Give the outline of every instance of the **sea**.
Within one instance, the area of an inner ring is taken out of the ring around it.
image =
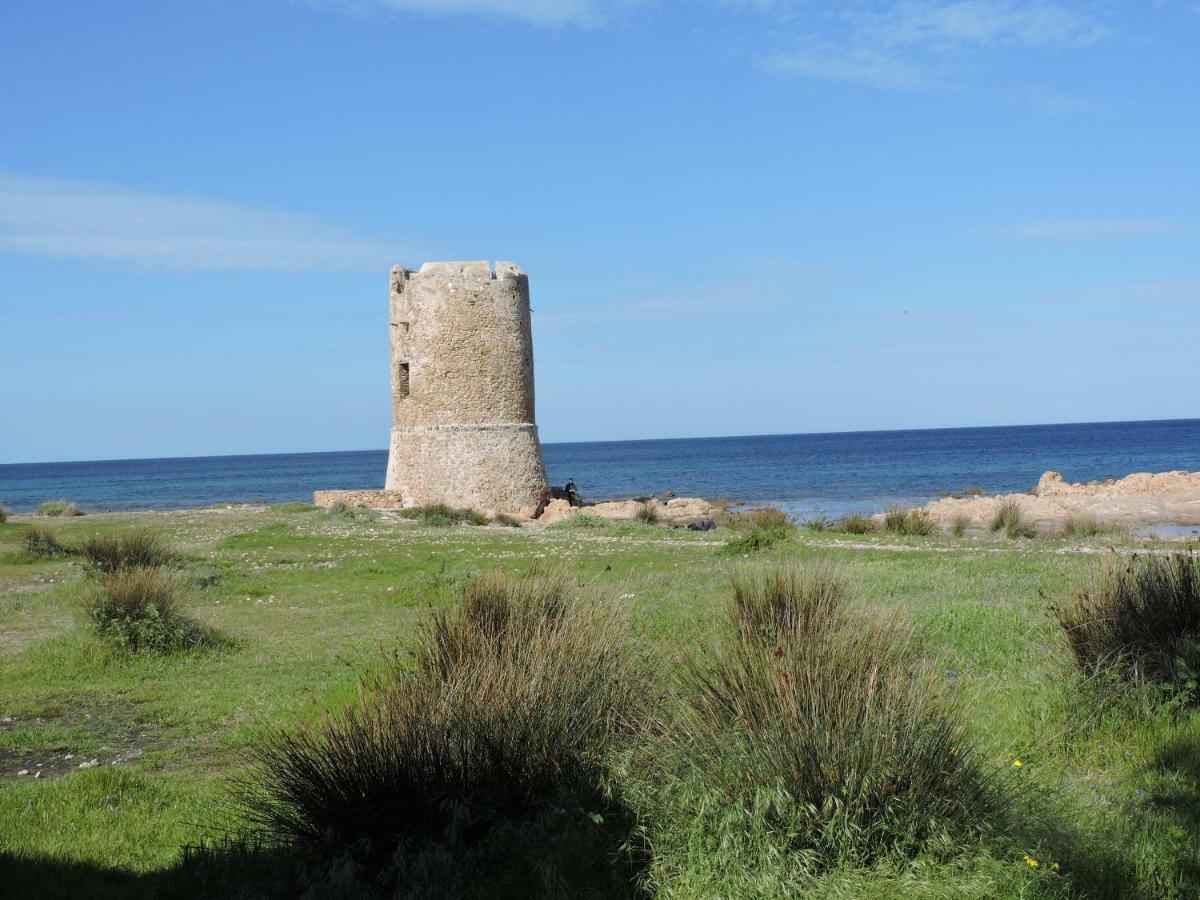
[[[1068,481],[1092,481],[1141,471],[1200,470],[1200,419],[724,437],[545,444],[543,449],[552,485],[573,479],[586,501],[646,496],[672,491],[679,496],[718,498],[755,505],[774,504],[800,516],[877,511],[893,505],[921,505],[943,494],[977,486],[995,494],[1030,490],[1045,470],[1059,471]],[[90,511],[194,508],[221,504],[268,503],[311,500],[313,490],[382,488],[386,464],[386,450],[147,459],[0,465],[0,502],[14,512],[30,512],[43,500],[65,498]]]

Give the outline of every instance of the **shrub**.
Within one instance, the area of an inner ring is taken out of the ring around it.
[[[636,520],[643,524],[656,524],[659,520],[659,515],[657,505],[654,501],[646,501],[639,505],[636,515]]]
[[[510,514],[501,512],[495,515],[493,522],[507,527],[520,528],[524,525],[521,519]]]
[[[1200,558],[1179,554],[1167,556],[1135,556],[1127,560],[1112,560],[1098,565],[1087,582],[1076,586],[1065,601],[1051,607],[1065,634],[1077,666],[1087,676],[1113,671],[1124,682],[1157,685],[1194,702],[1200,698],[1197,680],[1200,676]]]
[[[836,522],[821,511],[814,511],[803,518],[800,524],[806,530],[820,533],[834,529],[836,526]]]
[[[414,519],[429,527],[449,527],[463,523],[475,526],[487,525],[492,521],[489,517],[471,509],[454,508],[442,503],[437,503],[407,508],[401,511],[401,516],[408,519]]]
[[[730,524],[736,534],[726,542],[722,552],[734,555],[740,555],[760,551],[792,537],[796,531],[796,526],[783,511],[772,507],[766,507],[747,511],[731,518]]]
[[[969,497],[980,497],[985,496],[989,493],[986,489],[976,486],[969,486],[962,491],[963,495]]]
[[[111,574],[103,575],[84,593],[84,608],[102,636],[131,651],[147,651],[161,653],[195,648],[210,642],[211,636],[196,623],[179,611],[178,604],[178,582],[173,574],[161,568],[122,568]]]
[[[359,866],[370,883],[383,888],[399,883],[408,896],[527,896],[531,885],[557,883],[562,896],[596,895],[580,888],[580,879],[614,879],[612,861],[619,843],[608,830],[626,818],[617,799],[605,796],[609,758],[640,703],[641,676],[625,644],[626,624],[613,613],[570,597],[562,575],[535,573],[515,578],[494,573],[467,587],[462,609],[436,618],[417,654],[416,670],[379,684],[352,708],[295,731],[274,732],[255,748],[257,771],[242,787],[241,802],[250,823],[267,841],[330,864]],[[574,851],[600,845],[589,868]]]
[[[60,499],[58,500],[50,500],[42,502],[37,509],[36,514],[40,516],[57,517],[73,517],[82,516],[87,514],[73,502]]]
[[[94,572],[109,574],[133,567],[153,568],[167,565],[173,560],[173,554],[157,535],[147,531],[132,531],[117,535],[102,535],[89,537],[82,545],[81,551],[87,561],[88,568]]]
[[[930,844],[959,843],[986,833],[1004,814],[1011,796],[1006,778],[980,760],[966,730],[961,705],[940,676],[911,649],[911,632],[895,618],[847,611],[847,585],[833,569],[822,567],[812,570],[777,570],[735,580],[732,638],[687,673],[680,720],[665,731],[668,749],[662,764],[683,770],[686,778],[665,788],[667,804],[683,804],[672,812],[699,821],[721,819],[704,829],[726,835],[765,833],[808,869],[830,868],[840,863],[867,864],[891,852],[913,853]]]
[[[10,516],[9,510],[2,504],[0,504],[0,524],[3,524],[7,523]]]
[[[965,515],[962,514],[955,516],[951,524],[951,531],[955,537],[963,537],[970,526],[971,522],[970,518]]]
[[[580,512],[572,514],[565,518],[548,526],[548,528],[563,529],[595,529],[606,528],[609,524],[608,520],[591,513]]]
[[[877,530],[876,522],[870,517],[857,513],[850,513],[842,516],[836,521],[835,530],[845,533],[859,535],[872,533]]]
[[[999,506],[990,526],[992,532],[1004,531],[1006,537],[1011,539],[1022,538],[1033,538],[1037,536],[1036,526],[1025,521],[1018,501],[1014,499],[1006,499]]]
[[[909,535],[926,536],[934,533],[938,529],[927,510],[895,506],[885,511],[884,518],[884,527],[886,531],[901,535]]]
[[[55,529],[40,525],[34,525],[23,535],[23,543],[25,551],[29,556],[36,558],[48,558],[68,556],[72,554],[73,550],[59,541]]]

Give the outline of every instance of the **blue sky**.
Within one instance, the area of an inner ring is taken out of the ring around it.
[[[1185,417],[1200,416],[1200,177],[1200,3],[1190,0],[938,0],[811,2],[804,0],[155,0],[7,0],[0,13],[0,462],[386,447],[389,423],[386,303],[388,266],[432,259],[514,259],[531,275],[540,424],[544,441]]]

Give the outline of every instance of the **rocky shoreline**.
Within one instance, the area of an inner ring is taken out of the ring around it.
[[[1087,483],[1069,483],[1058,472],[1046,471],[1031,492],[1004,495],[938,499],[926,505],[925,509],[937,525],[948,530],[965,519],[971,529],[988,528],[1005,503],[1017,504],[1023,518],[1045,531],[1060,529],[1073,519],[1085,518],[1104,525],[1130,527],[1161,525],[1200,525],[1200,473],[1178,470],[1161,473],[1134,473],[1123,478]]]

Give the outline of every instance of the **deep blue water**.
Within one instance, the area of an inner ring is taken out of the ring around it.
[[[587,499],[635,496],[670,490],[682,495],[779,502],[794,510],[820,509],[834,515],[851,509],[876,510],[892,503],[923,503],[940,493],[978,485],[993,493],[1029,490],[1044,470],[1055,469],[1073,482],[1120,476],[1137,471],[1200,470],[1200,419],[1149,422],[1081,424],[555,444],[543,447],[552,483],[562,484],[571,476]],[[16,512],[32,511],[43,499],[70,498],[88,510],[185,508],[227,502],[310,500],[313,489],[381,488],[385,474],[386,451],[373,451],[0,465],[0,502]]]

